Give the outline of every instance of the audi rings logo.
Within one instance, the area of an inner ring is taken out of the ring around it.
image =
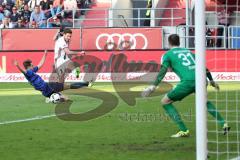
[[[147,49],[148,43],[146,36],[141,33],[137,33],[133,34],[127,33],[122,34],[116,33],[111,34],[105,33],[101,33],[96,39],[96,46],[98,50],[104,50],[102,49],[111,50],[118,49],[116,50],[133,49]]]

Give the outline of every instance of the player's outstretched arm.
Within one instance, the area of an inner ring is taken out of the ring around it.
[[[215,89],[219,91],[220,89],[219,85],[213,80],[212,76],[210,71],[206,68],[206,75],[209,81],[210,81],[210,85],[215,88]]]
[[[162,80],[165,76],[167,72],[167,70],[168,68],[163,65],[161,65],[161,67],[156,79],[153,84],[153,85],[158,86]]]
[[[14,62],[14,64],[18,69],[18,70],[24,74],[26,73],[26,70],[20,67],[17,60],[14,60],[13,64]]]
[[[43,65],[46,59],[47,53],[48,53],[46,49],[44,52],[44,54],[41,60],[38,65],[38,69],[42,68]]]
[[[167,72],[167,67],[166,67],[162,65],[160,70],[155,81],[154,81],[153,85],[151,85],[143,90],[142,95],[141,93],[142,97],[146,97],[150,95],[151,93],[155,91],[156,88],[162,80],[166,74]]]
[[[64,48],[65,53],[69,55],[76,55],[80,53],[80,55],[85,55],[85,52],[84,51],[78,52],[69,50],[69,48]]]

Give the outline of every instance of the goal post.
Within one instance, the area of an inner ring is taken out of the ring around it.
[[[195,42],[196,64],[196,144],[196,159],[199,160],[227,160],[240,160],[240,107],[239,103],[240,87],[240,75],[239,77],[240,69],[240,12],[239,8],[240,4],[240,0],[228,0],[224,1],[218,0],[195,0]],[[207,92],[206,84],[206,64],[210,69],[214,80],[220,84],[220,92],[215,92],[210,86]],[[214,113],[215,117],[210,111],[208,115],[206,104],[208,98],[215,107],[218,113]],[[230,126],[231,130],[227,132]]]
[[[196,63],[196,72],[195,70],[196,79],[195,84],[196,82],[196,159],[199,160],[206,160],[207,158],[207,118],[206,113],[207,115],[206,108],[206,68],[206,62],[205,57],[206,53],[205,40],[205,0],[196,0],[195,3],[195,41]]]

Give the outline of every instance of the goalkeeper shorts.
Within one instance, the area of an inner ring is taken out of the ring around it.
[[[177,84],[177,86],[167,93],[168,98],[174,101],[180,101],[187,96],[195,92],[195,81],[181,81],[181,82]]]

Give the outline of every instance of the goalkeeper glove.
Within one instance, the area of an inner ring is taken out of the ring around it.
[[[216,89],[218,92],[220,89],[220,88],[218,84],[214,81],[210,81],[210,85]]]
[[[155,85],[152,85],[144,89],[141,95],[143,96],[141,97],[146,97],[150,95],[151,93],[155,91],[156,87]]]

